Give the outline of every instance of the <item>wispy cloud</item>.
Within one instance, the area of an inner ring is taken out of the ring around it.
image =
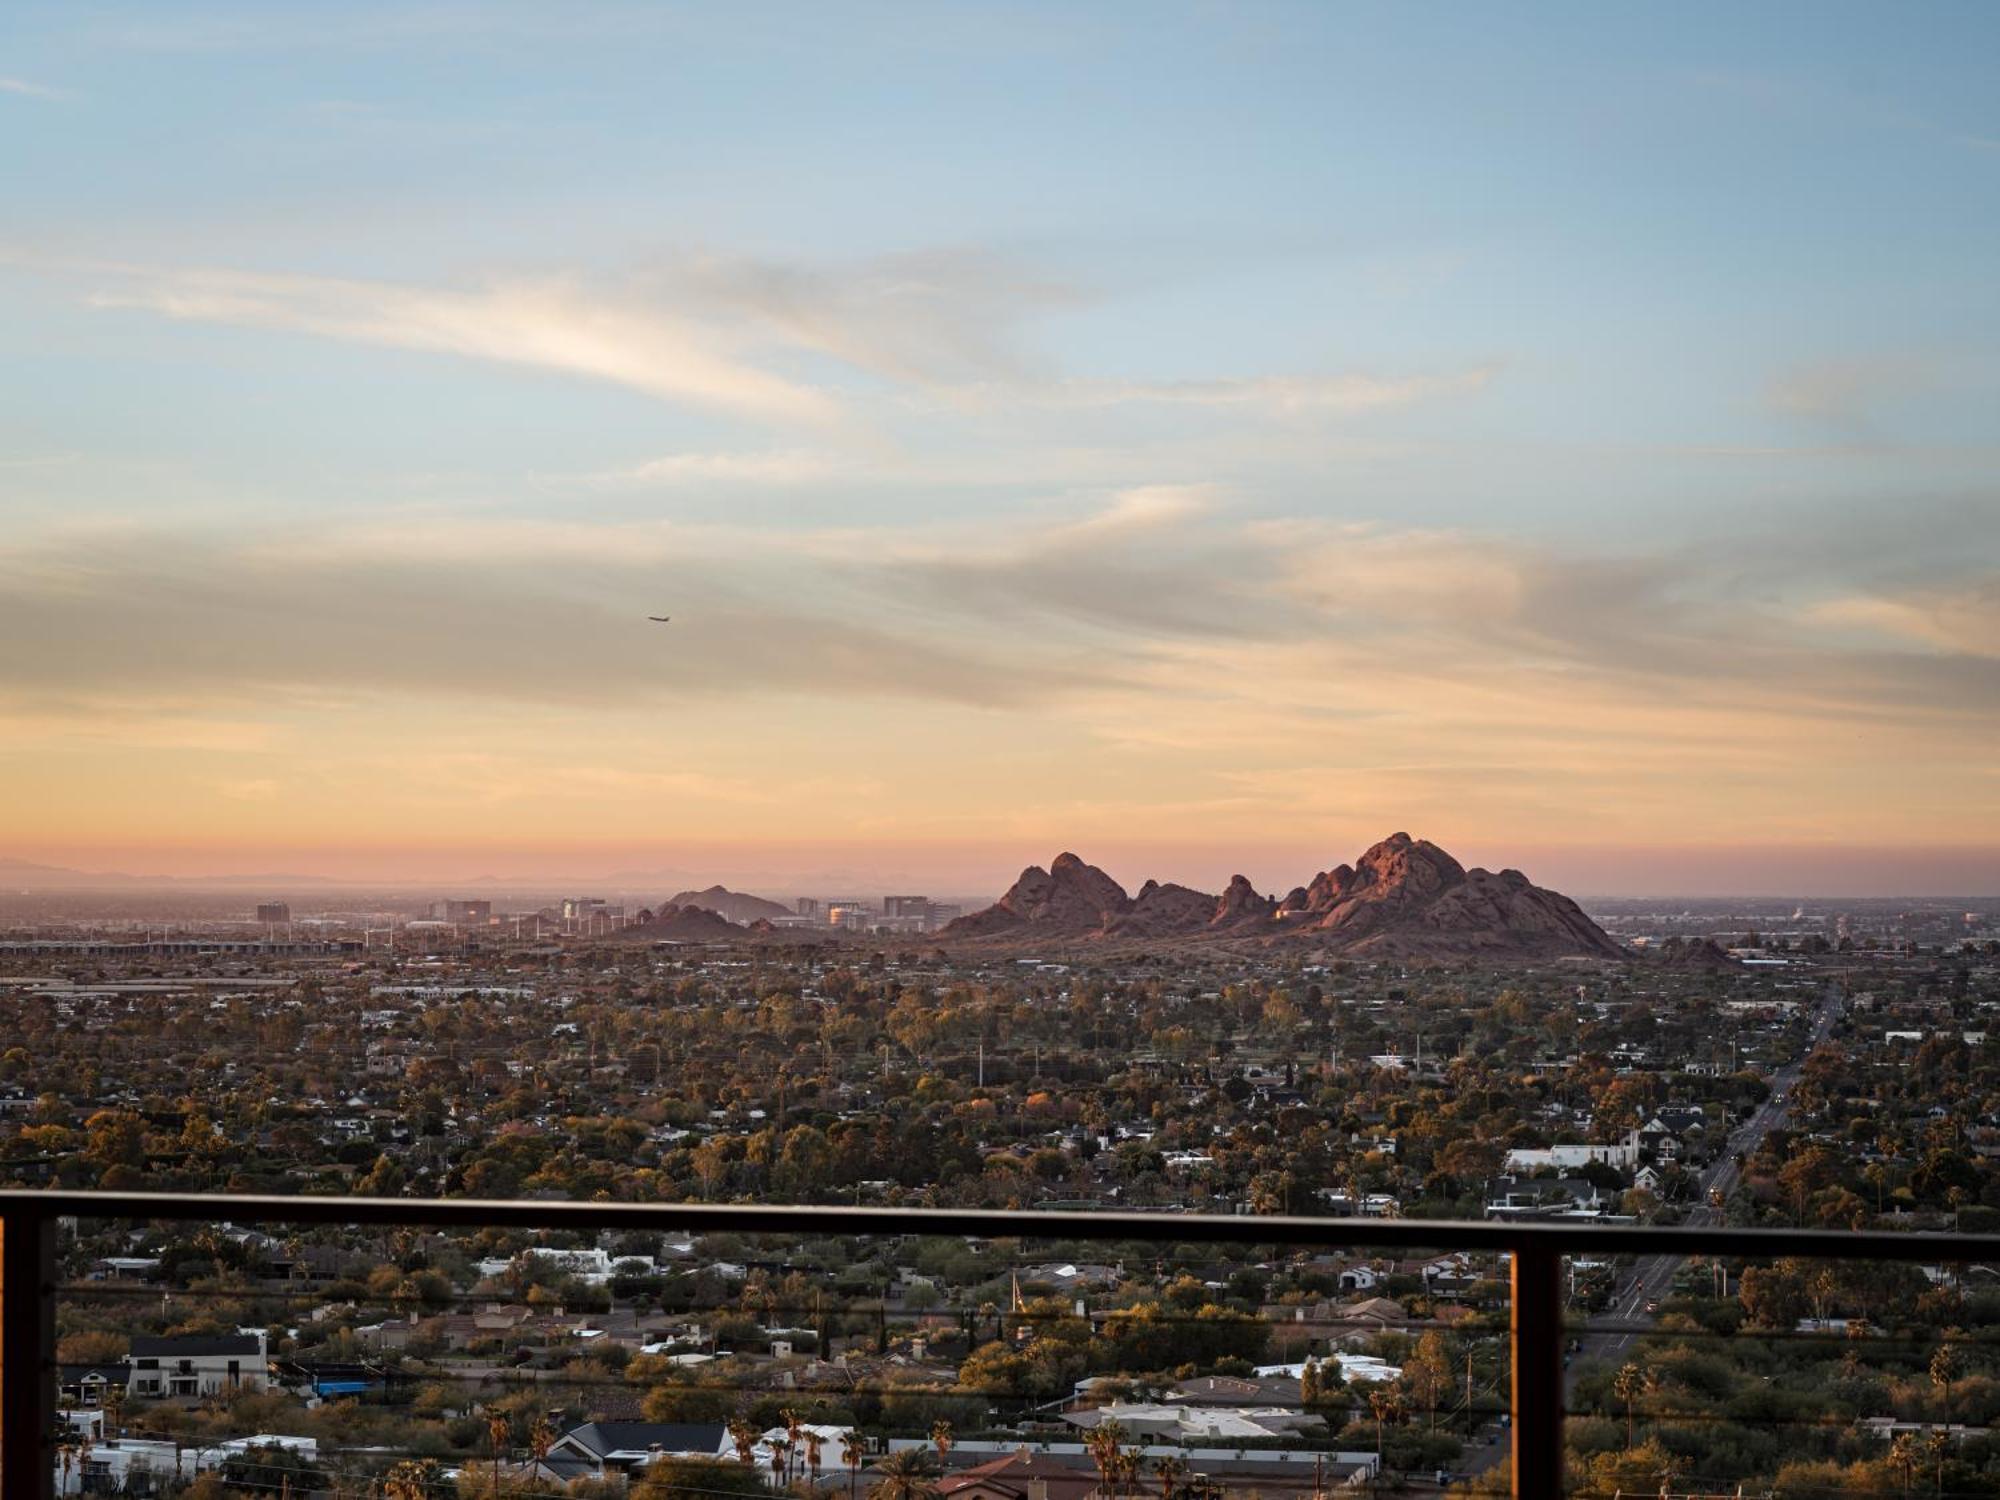
[[[15,76],[0,76],[0,93],[45,101],[63,101],[74,97],[70,91],[41,84]]]
[[[1183,382],[1114,382],[1066,381],[1053,388],[1046,398],[1062,404],[1088,407],[1135,403],[1213,407],[1260,407],[1281,413],[1364,411],[1475,393],[1486,387],[1497,375],[1499,366],[1490,364],[1448,374],[1395,377],[1354,375],[1253,377]]]
[[[812,482],[837,472],[838,462],[831,454],[803,451],[780,452],[689,452],[668,454],[622,468],[603,470],[588,476],[590,483],[615,488],[669,487],[691,483],[714,483],[736,485],[784,486]]]
[[[838,573],[770,538],[537,523],[495,545],[466,549],[466,527],[381,528],[377,546],[269,546],[241,537],[134,531],[0,552],[0,692],[124,695],[150,692],[161,679],[212,704],[304,705],[328,696],[406,695],[597,707],[766,696],[904,699],[987,707],[1028,705],[1115,680],[1111,661],[1081,662],[1062,645],[1000,651],[943,621],[919,629],[891,619]],[[647,613],[673,613],[671,629],[646,624]],[[37,643],[62,640],[59,655]]]
[[[630,290],[597,288],[573,277],[499,280],[474,289],[445,289],[377,281],[215,270],[160,271],[130,268],[109,277],[115,283],[89,298],[98,307],[144,309],[178,320],[247,326],[544,368],[618,384],[656,397],[738,410],[785,421],[828,422],[837,408],[829,395],[757,367],[718,332]]]
[[[1876,356],[1820,359],[1791,366],[1775,375],[1765,391],[1769,405],[1782,414],[1812,422],[1852,438],[1866,438],[1873,432],[1880,405],[1921,392],[1936,382],[1935,362],[1908,355],[1880,355]]]
[[[1011,259],[980,250],[950,247],[824,266],[710,256],[661,268],[662,277],[709,304],[729,307],[799,347],[814,350],[899,384],[932,387],[999,376],[1022,378],[1041,371],[1043,363],[1024,349],[1020,329],[1031,318],[1090,300],[1082,290]]]
[[[2000,573],[1991,573],[1954,587],[1924,589],[1897,594],[1855,595],[1828,600],[1812,608],[1813,618],[1832,625],[1861,627],[1948,653],[2000,658]]]
[[[232,325],[542,369],[610,383],[660,399],[726,410],[784,425],[864,429],[865,402],[886,390],[901,400],[961,410],[1094,411],[1123,406],[1156,406],[1275,416],[1357,414],[1474,395],[1496,378],[1497,364],[1420,374],[1289,374],[1178,381],[1066,378],[1025,336],[1032,321],[1088,300],[1089,294],[1006,258],[970,250],[940,250],[820,266],[714,256],[663,258],[623,275],[509,274],[457,286],[210,268],[107,264],[35,266],[86,282],[86,302],[106,310],[139,310],[182,322]],[[818,455],[673,454],[606,479],[643,484],[696,478],[775,482],[806,478]]]
[[[969,774],[1006,787],[959,821],[1090,833],[1090,817],[1173,815],[1218,831],[1272,818],[1543,821],[1587,814],[1606,839],[1688,825],[1690,796],[1714,829],[1804,834],[1812,809],[1921,767],[1929,785],[1991,789],[1987,751],[2000,716],[2000,625],[1990,573],[1919,591],[1880,586],[1906,552],[1751,540],[1741,574],[1692,551],[1599,552],[1488,534],[1243,514],[1241,498],[1207,485],[1154,485],[1047,502],[1004,517],[799,531],[652,522],[447,517],[326,520],[279,542],[239,529],[67,533],[0,549],[0,741],[37,747],[186,744],[264,760],[213,768],[218,808],[271,780],[288,808],[324,775],[346,786],[387,780],[420,802],[429,783],[369,766],[352,726],[410,722],[398,761],[424,759],[454,803],[535,807],[538,787],[566,807],[678,807],[715,800],[780,825],[804,812],[782,746],[806,697],[835,745],[927,747],[899,773],[938,797]],[[464,724],[478,718],[508,727],[502,760],[464,760]],[[775,784],[747,775],[746,744]],[[885,817],[889,790],[862,799]]]

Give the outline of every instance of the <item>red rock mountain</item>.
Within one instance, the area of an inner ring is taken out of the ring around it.
[[[1353,865],[1339,865],[1279,899],[1261,895],[1239,874],[1220,896],[1150,881],[1132,898],[1103,871],[1066,852],[1048,870],[1030,866],[996,905],[953,922],[940,936],[947,942],[1150,941],[1206,939],[1297,940],[1356,955],[1623,958],[1627,952],[1567,897],[1534,885],[1517,870],[1466,869],[1438,846],[1399,832],[1370,849]]]

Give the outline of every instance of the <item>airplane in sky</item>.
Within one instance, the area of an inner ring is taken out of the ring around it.
[[[661,616],[650,616],[646,618],[651,622],[660,623],[666,623],[670,621],[671,617]]]

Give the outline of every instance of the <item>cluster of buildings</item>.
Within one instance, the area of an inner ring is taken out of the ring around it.
[[[889,895],[878,902],[858,897],[800,897],[794,904],[794,917],[778,919],[778,924],[866,933],[897,934],[923,934],[937,931],[962,914],[962,905],[942,903],[923,895]]]

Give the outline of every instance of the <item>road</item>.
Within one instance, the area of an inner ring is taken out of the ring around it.
[[[1712,1192],[1726,1200],[1739,1184],[1740,1172],[1736,1158],[1754,1155],[1770,1132],[1786,1123],[1790,1099],[1808,1055],[1828,1038],[1842,1011],[1838,992],[1829,987],[1818,1002],[1811,1034],[1798,1059],[1779,1071],[1771,1080],[1771,1092],[1766,1101],[1732,1133],[1722,1152],[1698,1180],[1697,1203],[1683,1221],[1692,1226],[1719,1224],[1723,1210],[1710,1202]],[[1573,1396],[1575,1383],[1584,1364],[1591,1360],[1621,1361],[1632,1342],[1644,1333],[1654,1317],[1650,1306],[1668,1295],[1684,1257],[1664,1254],[1642,1258],[1620,1282],[1607,1309],[1599,1318],[1605,1325],[1583,1335],[1565,1378],[1565,1396]]]
[[[1721,1154],[1699,1178],[1696,1204],[1683,1221],[1692,1226],[1720,1223],[1722,1210],[1709,1202],[1713,1190],[1726,1200],[1740,1182],[1739,1154],[1746,1160],[1758,1150],[1770,1132],[1786,1123],[1791,1095],[1807,1057],[1828,1038],[1841,1013],[1840,994],[1829,986],[1818,1002],[1812,1031],[1798,1058],[1773,1076],[1767,1101],[1733,1131]],[[1582,1335],[1565,1371],[1565,1405],[1574,1408],[1575,1384],[1587,1362],[1595,1360],[1621,1362],[1630,1345],[1655,1319],[1648,1306],[1667,1297],[1684,1256],[1660,1255],[1640,1259],[1621,1280],[1605,1313],[1597,1316],[1602,1325]],[[1508,1436],[1503,1426],[1489,1424],[1470,1436],[1457,1471],[1472,1477],[1488,1471],[1509,1456]]]

